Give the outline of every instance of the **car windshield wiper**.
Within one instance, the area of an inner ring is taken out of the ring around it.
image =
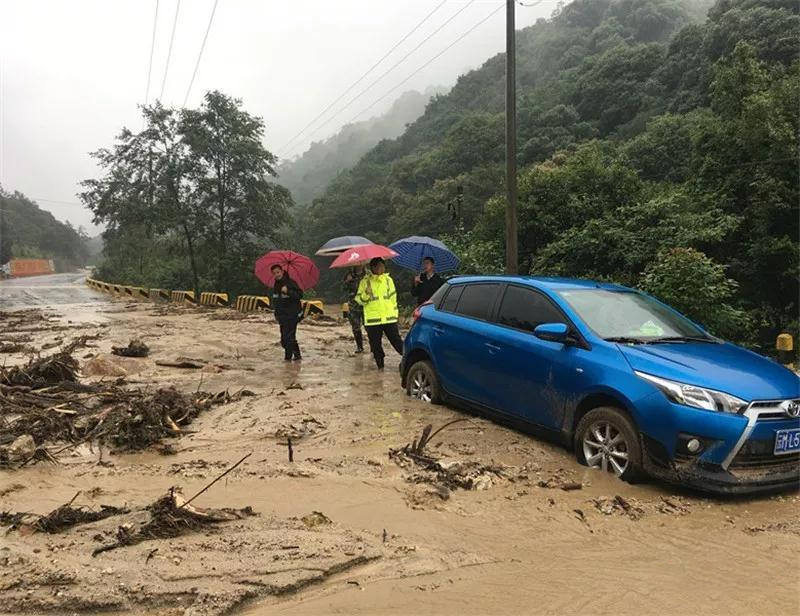
[[[631,344],[646,344],[650,342],[645,339],[631,337],[621,336],[616,336],[614,337],[607,337],[603,340],[616,343]]]
[[[716,343],[720,342],[716,339],[702,336],[668,336],[666,337],[655,338],[648,341],[650,343],[658,343],[681,342],[695,342]]]

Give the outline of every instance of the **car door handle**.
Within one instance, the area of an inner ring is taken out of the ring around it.
[[[498,345],[490,342],[488,342],[484,344],[489,350],[492,354],[497,352],[502,348]]]
[[[433,328],[432,328],[435,335],[442,335],[444,332],[444,328],[443,328],[440,326],[433,326]]]

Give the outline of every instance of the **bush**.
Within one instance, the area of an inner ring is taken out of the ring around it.
[[[716,335],[738,342],[747,342],[751,337],[752,324],[746,312],[729,303],[735,297],[738,286],[736,282],[726,277],[725,268],[701,252],[690,248],[672,248],[659,253],[656,260],[645,268],[639,284],[640,288],[680,311]]]

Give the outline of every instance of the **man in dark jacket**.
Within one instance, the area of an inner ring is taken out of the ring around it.
[[[302,308],[301,304],[302,292],[296,282],[291,279],[286,271],[280,265],[275,265],[271,269],[275,282],[272,294],[272,304],[276,318],[280,326],[281,340],[281,346],[285,349],[285,361],[302,360],[299,344],[296,339],[296,329],[302,315]]]
[[[435,271],[435,263],[433,257],[425,257],[422,262],[423,266],[423,272],[419,275],[415,277],[411,293],[417,300],[417,305],[420,305],[428,301],[439,288],[444,284],[444,280]]]
[[[365,275],[365,270],[364,265],[359,265],[350,269],[343,282],[343,287],[347,294],[348,304],[348,319],[351,325],[356,346],[356,354],[363,353],[363,334],[362,330],[363,320],[363,307],[356,300],[357,291],[361,280]]]

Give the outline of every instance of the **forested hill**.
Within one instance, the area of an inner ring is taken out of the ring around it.
[[[718,0],[714,3],[691,0],[574,0],[552,16],[518,33],[518,118],[521,270],[525,272],[603,278],[648,288],[724,335],[768,345],[777,330],[798,328],[798,217],[797,110],[800,99],[800,64],[797,59],[800,24],[797,0]],[[408,234],[446,235],[456,230],[447,208],[460,184],[464,191],[463,221],[454,242],[469,270],[492,271],[503,261],[503,105],[504,55],[499,55],[459,79],[449,94],[433,98],[423,115],[397,139],[380,142],[351,169],[339,175],[314,204],[304,226],[306,249],[314,249],[330,236],[361,233],[376,241],[390,241]]]
[[[89,257],[89,251],[85,241],[89,238],[82,235],[69,224],[58,221],[50,212],[40,209],[36,203],[18,192],[7,193],[0,186],[0,263],[6,263],[12,258],[44,258],[53,259],[59,272],[85,265]]]
[[[304,205],[322,194],[327,185],[340,171],[350,168],[368,151],[383,139],[394,138],[402,134],[407,125],[421,116],[429,99],[442,90],[438,88],[428,88],[424,93],[409,91],[402,94],[385,114],[367,120],[346,125],[335,135],[323,141],[315,142],[298,158],[285,162],[278,167],[278,182],[290,190],[295,204]]]

